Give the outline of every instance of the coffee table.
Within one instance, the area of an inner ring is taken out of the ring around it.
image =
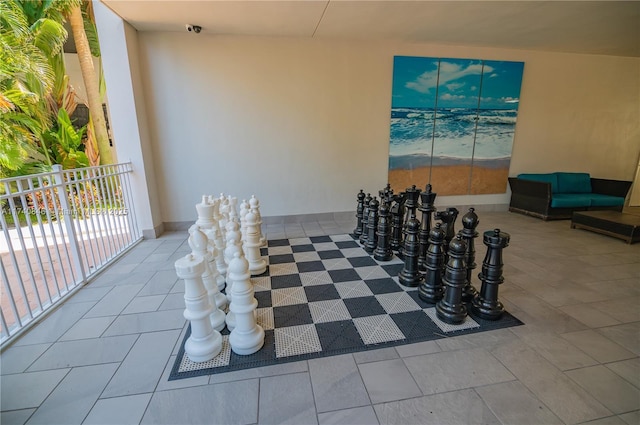
[[[571,228],[580,228],[603,234],[621,239],[630,244],[640,241],[640,215],[637,215],[615,211],[607,210],[601,211],[586,211],[574,212],[572,217]]]

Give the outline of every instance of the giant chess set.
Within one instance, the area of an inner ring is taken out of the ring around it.
[[[429,184],[423,192],[414,186],[396,195],[388,184],[373,197],[361,190],[357,195],[357,225],[351,234],[318,236],[303,238],[267,240],[262,233],[260,203],[255,196],[239,204],[233,196],[205,196],[196,207],[198,219],[190,229],[188,242],[192,252],[175,263],[176,274],[185,284],[185,316],[189,326],[169,380],[410,343],[518,325],[523,323],[505,311],[498,297],[499,285],[503,283],[502,251],[509,243],[509,235],[497,228],[484,232],[483,241],[487,248],[479,275],[480,291],[473,286],[473,272],[476,267],[474,241],[478,236],[479,219],[473,208],[461,217],[462,229],[456,234],[454,227],[459,213],[455,207],[439,211],[434,206],[436,195]]]

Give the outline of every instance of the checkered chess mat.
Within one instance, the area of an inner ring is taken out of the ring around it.
[[[226,328],[222,331],[223,345],[221,353],[210,361],[199,363],[190,361],[184,351],[184,344],[190,333],[188,328],[169,378],[170,380],[360,351],[425,341],[519,325],[523,323],[507,312],[497,321],[488,321],[470,314],[460,326],[447,324],[436,318],[435,305],[422,301],[418,296],[417,288],[404,287],[398,283],[398,274],[404,263],[396,257],[387,262],[379,262],[369,255],[350,234],[289,239],[269,240],[267,248],[262,248],[262,255],[268,258],[269,267],[263,275],[251,278],[258,303],[257,322],[265,331],[265,346],[253,355],[243,356],[232,352],[228,340],[229,332]],[[477,288],[480,282],[473,282]]]

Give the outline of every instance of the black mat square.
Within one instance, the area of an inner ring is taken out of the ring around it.
[[[343,299],[344,302],[352,318],[364,317],[385,314],[387,313],[375,297],[371,296],[363,297]]]
[[[372,257],[366,256],[368,257],[356,257],[348,258],[348,260],[354,268],[355,267],[360,267],[373,266],[378,265]]]
[[[435,303],[430,303],[423,300],[419,297],[419,292],[417,291],[407,291],[408,295],[412,297],[421,308],[430,308],[435,306]]]
[[[320,258],[324,260],[327,259],[344,258],[344,254],[339,250],[328,250],[326,251],[319,251],[318,254]]]
[[[263,257],[268,255],[268,248],[260,248],[260,255],[263,256]]]
[[[405,264],[393,264],[391,265],[382,265],[382,268],[389,273],[389,275],[393,277],[398,275],[403,268]]]
[[[401,292],[403,291],[393,279],[389,278],[380,278],[378,279],[364,280],[365,283],[375,295],[381,294],[397,292]]]
[[[333,284],[327,284],[323,285],[319,285],[305,286],[304,288],[308,302],[322,301],[336,299],[340,299],[340,296]]]
[[[254,296],[258,302],[258,306],[261,308],[266,307],[271,307],[272,305],[271,291],[259,291],[254,293]]]
[[[319,243],[332,242],[332,238],[331,240],[330,236],[312,236],[314,237],[310,237],[311,242],[314,243]]]
[[[351,320],[322,323],[316,324],[316,328],[323,351],[351,352],[353,350],[364,345],[362,339],[355,326]]]
[[[360,277],[354,269],[341,269],[339,270],[329,270],[328,272],[331,277],[333,282],[336,283],[342,282],[357,281],[361,280]]]
[[[410,339],[432,339],[436,337],[441,337],[444,333],[426,314],[422,309],[418,311],[414,311],[401,313],[390,314],[390,316],[405,336]]]
[[[268,260],[269,264],[274,265],[274,264],[291,263],[295,262],[295,260],[293,256],[293,254],[279,254],[277,255],[269,255]]]
[[[272,276],[271,279],[271,289],[278,289],[291,287],[302,286],[302,283],[299,274],[292,274],[288,275]]]
[[[294,326],[308,324],[312,324],[313,320],[309,309],[308,304],[297,304],[293,305],[273,307],[274,323],[275,328]]]
[[[361,246],[356,242],[354,241],[337,241],[339,242],[335,242],[336,246],[341,249],[352,248],[357,248]]]
[[[267,245],[268,247],[285,246],[289,246],[290,244],[288,239],[276,239],[272,240],[269,240]]]
[[[297,266],[300,273],[310,272],[317,271],[322,271],[326,269],[321,261],[309,261],[307,262],[301,262],[297,263]]]
[[[305,244],[303,245],[295,245],[291,247],[293,252],[295,253],[304,252],[308,252],[315,251],[315,247],[311,244]]]

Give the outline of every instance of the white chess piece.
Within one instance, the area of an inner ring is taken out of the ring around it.
[[[244,258],[240,238],[239,225],[237,221],[231,221],[227,223],[227,242],[224,254],[225,260],[228,265],[237,253]],[[232,289],[234,282],[230,275],[230,268],[227,266],[226,283],[226,294],[230,306],[233,301]],[[226,318],[227,327],[231,330],[235,327],[235,316],[230,310]]]
[[[236,325],[229,337],[229,343],[233,352],[240,355],[249,355],[255,353],[264,345],[265,333],[262,327],[257,324],[255,312],[258,304],[254,296],[254,288],[250,281],[248,262],[240,253],[235,253],[233,258],[229,266],[230,273],[230,277],[234,282],[232,289],[232,297],[233,301],[229,308],[235,314]]]
[[[190,360],[194,362],[204,362],[212,359],[219,354],[222,348],[222,335],[211,326],[210,315],[213,309],[207,298],[207,292],[201,277],[205,270],[205,260],[201,257],[190,254],[174,262],[177,276],[185,281],[185,306],[184,317],[191,323],[191,334],[185,343],[185,352]]]
[[[261,229],[262,223],[259,200],[253,194],[249,201],[250,209],[252,213],[256,216],[256,220],[257,226],[260,236],[259,241],[260,239],[261,246],[266,246],[266,239],[263,234]]]
[[[212,325],[215,330],[220,331],[225,327],[225,314],[222,310],[227,306],[227,300],[224,294],[220,293],[215,277],[216,271],[214,275],[211,269],[211,265],[214,260],[212,255],[208,250],[208,240],[206,236],[200,229],[198,225],[193,225],[189,230],[190,235],[188,242],[194,256],[198,256],[204,258],[204,270],[202,276],[202,280],[208,295],[208,299],[213,308],[210,314],[210,320]],[[212,265],[215,267],[215,263]]]
[[[225,277],[227,269],[227,265],[224,260],[224,246],[218,227],[216,225],[210,229],[206,229],[204,232],[208,239],[209,250],[215,260],[215,265],[217,273],[215,276],[218,289],[221,291],[225,289]]]
[[[256,216],[251,211],[245,216],[246,232],[246,239],[244,243],[244,252],[249,265],[249,270],[252,276],[260,275],[266,271],[267,265],[266,261],[260,256],[260,234],[257,228]]]
[[[198,218],[195,224],[199,225],[202,228],[211,228],[214,224],[213,215],[214,205],[209,202],[209,197],[203,194],[202,198],[202,202],[195,205],[197,212]]]
[[[246,228],[245,217],[248,212],[249,214],[249,205],[247,201],[243,199],[240,205],[240,221],[241,239],[243,243],[244,244],[246,232]],[[246,252],[245,255],[246,257]]]

